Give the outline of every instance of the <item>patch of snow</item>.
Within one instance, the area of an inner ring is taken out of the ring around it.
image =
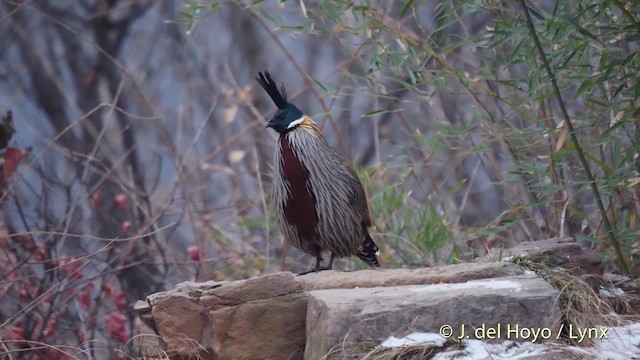
[[[439,353],[432,358],[435,360],[473,360],[496,359],[519,359],[528,357],[539,356],[545,353],[548,349],[546,345],[529,342],[521,342],[505,341],[501,343],[488,343],[478,340],[471,339],[463,341],[465,348],[448,351]]]
[[[446,339],[440,335],[435,333],[425,333],[415,332],[401,338],[397,338],[393,336],[391,336],[384,341],[380,346],[389,348],[402,347],[421,344],[432,344],[439,347],[445,343]]]
[[[538,274],[534,271],[530,270],[526,269],[528,270],[524,270],[524,274],[527,275],[536,275]]]
[[[516,291],[520,291],[522,287],[520,283],[512,281],[506,280],[490,280],[488,281],[476,281],[475,284],[496,290],[509,289]]]
[[[431,292],[453,290],[473,289],[480,286],[496,290],[508,290],[519,291],[523,288],[520,283],[508,280],[491,280],[487,281],[470,281],[462,283],[441,284],[437,284],[414,287],[410,288],[411,291],[419,293],[426,292]]]
[[[594,350],[598,353],[599,357],[596,358],[600,360],[610,359],[613,360],[640,359],[640,323],[630,324],[630,325],[615,327],[608,327],[607,335],[607,339],[602,338],[595,340]]]
[[[602,287],[600,287],[599,291],[600,295],[604,297],[608,297],[612,298],[617,296],[624,295],[625,293],[622,289],[618,288],[612,289],[606,289]]]
[[[489,343],[473,339],[463,340],[464,348],[452,350],[436,354],[432,359],[437,360],[476,360],[493,359],[497,360],[516,359],[538,356],[550,351],[563,349],[588,358],[599,360],[617,360],[640,359],[640,322],[624,326],[614,327],[601,327],[607,329],[606,337],[591,339],[595,342],[593,347],[563,346],[556,343],[539,343],[504,341],[500,343]]]
[[[499,261],[504,262],[510,262],[513,258],[513,256],[507,256],[505,257],[504,257]]]

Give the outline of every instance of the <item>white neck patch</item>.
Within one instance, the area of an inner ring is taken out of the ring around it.
[[[287,127],[287,129],[290,129],[298,125],[304,121],[304,116],[303,116],[298,119],[291,122]]]

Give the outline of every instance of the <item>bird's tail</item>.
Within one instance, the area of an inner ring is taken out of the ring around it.
[[[379,249],[370,236],[367,231],[365,239],[362,245],[357,252],[357,256],[364,262],[373,267],[380,267],[377,257]]]

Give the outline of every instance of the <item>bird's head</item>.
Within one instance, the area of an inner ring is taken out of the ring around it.
[[[266,127],[270,127],[279,133],[283,133],[293,129],[303,121],[304,115],[295,105],[287,101],[284,85],[283,84],[279,90],[275,82],[267,71],[264,71],[264,73],[260,72],[256,78],[257,81],[270,96],[278,108],[278,109],[269,121],[267,122]]]

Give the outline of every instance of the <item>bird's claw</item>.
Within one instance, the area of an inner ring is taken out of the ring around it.
[[[306,275],[312,273],[317,273],[321,271],[330,270],[332,270],[331,267],[327,266],[319,266],[321,267],[317,267],[311,270],[306,271],[298,274],[297,276],[301,276]]]

